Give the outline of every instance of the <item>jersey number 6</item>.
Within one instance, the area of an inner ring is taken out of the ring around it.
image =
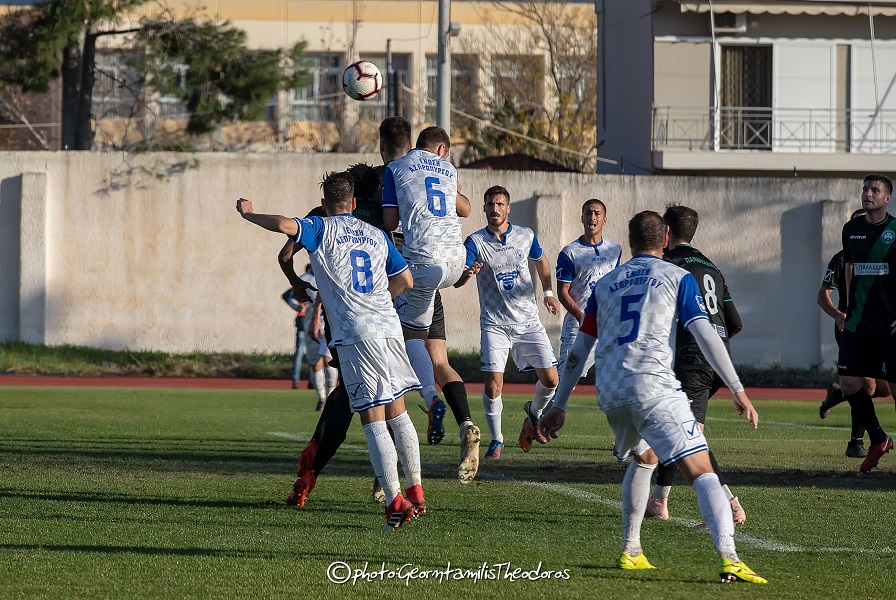
[[[444,192],[434,187],[442,185],[440,179],[436,177],[428,177],[424,180],[426,191],[428,209],[432,214],[438,217],[444,217],[447,213],[447,204]]]

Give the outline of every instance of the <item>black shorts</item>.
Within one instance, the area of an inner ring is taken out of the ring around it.
[[[705,370],[695,369],[693,370],[682,370],[675,373],[682,386],[682,390],[688,396],[692,412],[699,424],[705,424],[709,399],[725,384],[713,370]]]
[[[442,340],[446,340],[446,334],[444,313],[440,291],[436,290],[434,301],[433,319],[428,332],[428,338]]]
[[[864,377],[896,381],[896,336],[868,336],[844,330],[841,336],[837,369],[840,376]]]

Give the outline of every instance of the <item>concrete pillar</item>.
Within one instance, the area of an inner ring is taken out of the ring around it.
[[[47,177],[45,173],[24,173],[22,177],[21,197],[19,318],[19,329],[20,341],[31,344],[46,344],[47,284]]]
[[[556,270],[556,263],[560,250],[570,241],[562,239],[563,233],[566,229],[565,214],[563,207],[563,196],[553,193],[536,193],[536,224],[534,229],[539,241],[550,264],[552,277],[552,289],[557,297]],[[562,318],[564,311],[557,315],[550,315],[544,307],[540,286],[533,268],[533,279],[542,322],[545,326],[556,355],[559,350],[559,339],[562,327]]]

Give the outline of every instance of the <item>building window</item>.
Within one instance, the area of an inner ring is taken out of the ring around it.
[[[772,150],[772,46],[744,46],[732,45],[721,47],[721,70],[719,134],[719,148],[724,149],[747,149]]]
[[[92,110],[95,119],[122,118],[132,118],[137,109],[140,87],[140,77],[136,70],[129,65],[124,54],[117,52],[106,52],[98,51],[95,56],[95,80],[92,96]]]
[[[496,107],[508,104],[516,108],[529,107],[543,107],[544,67],[543,55],[533,55],[527,56],[519,55],[509,56],[499,55],[492,57],[491,66],[493,96],[493,101]],[[521,76],[521,66],[523,71]]]
[[[383,79],[383,88],[375,97],[362,102],[359,108],[359,120],[379,122],[387,117],[387,109],[388,87],[393,83],[388,80],[386,54],[361,53],[360,59],[371,62],[380,69]],[[400,113],[405,119],[412,120],[413,96],[404,92],[401,87],[412,87],[409,73],[410,55],[392,53],[392,67],[400,84],[396,90],[396,98],[401,108]]]
[[[318,121],[335,122],[337,114],[336,107],[342,96],[341,76],[344,68],[343,64],[344,58],[342,54],[327,53],[323,54],[307,53],[303,56],[307,60],[312,77],[309,83],[299,88],[291,90],[292,117],[293,121]]]
[[[452,107],[464,112],[472,114],[476,107],[475,84],[475,75],[477,67],[477,57],[473,55],[451,54],[451,101]],[[437,109],[436,103],[438,70],[438,55],[427,55],[426,75],[427,89],[425,120],[429,122],[435,122]],[[467,123],[465,119],[452,115],[452,121],[461,124]]]

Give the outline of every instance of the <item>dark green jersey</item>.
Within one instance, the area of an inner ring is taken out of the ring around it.
[[[728,348],[730,337],[742,329],[741,321],[720,270],[704,255],[697,249],[687,244],[682,244],[664,252],[664,259],[690,272],[698,283],[711,324]],[[679,321],[675,344],[675,370],[712,370],[692,335]]]
[[[849,298],[845,330],[869,336],[890,336],[891,325],[896,319],[896,251],[893,246],[896,241],[896,219],[888,214],[880,223],[872,224],[863,216],[851,220],[844,225],[842,234],[843,256],[846,263],[852,265],[852,278],[849,284]]]

